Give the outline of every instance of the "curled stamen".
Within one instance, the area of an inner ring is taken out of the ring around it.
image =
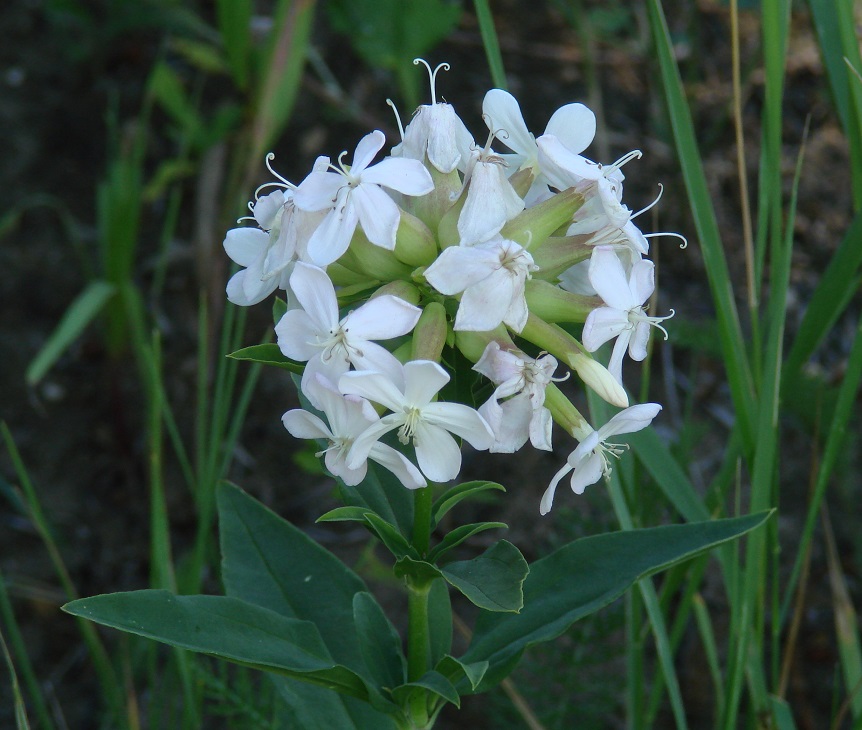
[[[296,187],[291,184],[287,183],[287,184],[276,182],[268,182],[262,184],[255,189],[254,193],[255,201],[259,199],[261,191],[267,188],[272,187],[276,187],[280,189],[296,189]]]
[[[667,236],[679,238],[682,242],[679,247],[683,249],[687,248],[688,244],[687,238],[680,234],[672,232],[655,232],[657,233],[645,234],[644,233],[644,237],[647,238]]]
[[[415,58],[413,62],[415,66],[421,64],[425,66],[428,71],[431,90],[432,105],[436,104],[436,75],[441,68],[448,71],[451,67],[448,63],[444,62],[440,64],[432,71],[428,62],[421,58]]]
[[[266,156],[265,160],[265,164],[269,172],[280,181],[289,189],[295,190],[296,186],[291,183],[274,170],[271,165],[271,161],[275,159],[275,155],[273,152],[269,152]],[[274,185],[278,183],[269,183]]]
[[[237,224],[239,224],[243,221],[246,220],[250,220],[255,221],[257,220],[253,217],[255,216],[243,216],[237,219],[236,220]]]
[[[663,185],[660,183],[658,183],[660,189],[658,194],[656,198],[648,205],[644,208],[630,216],[630,219],[633,219],[648,211],[658,203],[662,196],[663,192]]]
[[[404,140],[404,130],[400,116],[395,104],[391,99],[387,98],[385,103],[391,107],[395,115],[401,139]]]
[[[643,156],[641,151],[636,149],[625,154],[609,166],[602,166],[600,163],[598,167],[602,168],[606,176],[615,170],[619,169],[633,159],[639,159]]]

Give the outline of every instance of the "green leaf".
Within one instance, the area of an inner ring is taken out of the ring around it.
[[[432,507],[433,525],[438,525],[442,517],[461,501],[485,491],[492,490],[506,491],[504,487],[498,483],[480,480],[462,483],[448,489],[436,499]]]
[[[415,549],[409,542],[398,530],[395,526],[385,520],[375,513],[370,511],[365,513],[365,520],[367,524],[378,536],[383,543],[397,559],[407,556],[417,558],[418,555]]]
[[[431,670],[425,674],[419,679],[413,682],[406,683],[394,689],[392,695],[399,704],[406,706],[411,696],[415,695],[417,691],[430,692],[438,696],[460,708],[460,695],[452,683],[445,677],[437,671]]]
[[[361,651],[372,677],[379,687],[391,689],[403,683],[406,679],[407,667],[400,636],[379,605],[370,593],[360,592],[355,595],[353,601],[354,618]]]
[[[466,664],[455,658],[447,654],[436,664],[435,669],[455,685],[463,681],[468,682],[472,691],[478,687],[489,666],[487,661],[483,661],[470,664]]]
[[[334,662],[315,625],[311,622],[287,617],[270,610],[235,598],[223,596],[177,596],[165,590],[143,590],[102,595],[73,601],[62,608],[69,613],[112,627],[185,649],[210,655],[261,670],[279,673],[365,700],[370,697],[364,680],[353,671]]]
[[[248,79],[249,64],[250,56],[249,51],[251,36],[251,23],[253,8],[252,0],[217,0],[216,5],[218,26],[227,59],[235,82],[240,89],[244,89]]]
[[[522,585],[530,569],[519,550],[506,540],[502,540],[492,546],[481,555],[471,560],[450,563],[441,569],[445,579],[476,605],[489,611],[516,612],[523,607],[523,596]]]
[[[364,672],[364,663],[353,621],[353,595],[367,590],[362,580],[338,559],[298,529],[233,485],[225,483],[220,486],[218,494],[219,526],[222,557],[222,577],[227,594],[277,612],[287,617],[309,620],[316,624],[323,640],[336,660],[360,672]]]
[[[74,300],[65,312],[57,327],[42,347],[26,370],[26,381],[29,386],[36,385],[97,315],[116,292],[116,286],[102,280],[94,280]]]
[[[602,608],[624,593],[634,582],[738,537],[762,525],[771,513],[761,513],[744,517],[609,533],[578,539],[532,564],[524,586],[524,606],[519,614],[481,613],[478,619],[470,646],[461,659],[465,664],[488,660],[491,666],[479,688],[482,692],[502,680],[513,668],[519,654],[528,646],[557,637],[575,621]]]
[[[289,359],[282,354],[277,344],[273,343],[262,344],[246,347],[228,354],[227,357],[234,359],[259,363],[276,366],[294,373],[301,375],[304,370],[304,366]]]
[[[347,505],[364,507],[395,527],[403,535],[412,534],[413,520],[413,498],[411,490],[407,489],[388,471],[369,460],[367,475],[360,485],[353,487],[347,486],[339,479],[339,494]]]
[[[327,689],[284,677],[272,675],[272,678],[278,692],[286,707],[288,717],[281,727],[290,728],[329,728],[340,730],[365,730],[371,728],[382,730],[396,730],[396,725],[391,717],[377,711],[367,703],[348,696],[334,694]]]
[[[437,562],[444,554],[464,541],[473,535],[486,530],[501,528],[505,529],[508,527],[505,523],[495,522],[480,522],[460,526],[448,533],[444,537],[429,553],[428,558],[431,562]]]
[[[335,508],[321,515],[315,522],[324,522],[357,521],[367,523],[365,516],[370,513],[368,508],[347,506]]]
[[[287,304],[285,300],[280,297],[275,297],[273,303],[272,312],[274,324],[277,324],[286,312],[287,310]]]
[[[441,570],[436,566],[426,561],[413,558],[409,556],[403,556],[394,563],[393,571],[396,577],[402,579],[410,579],[418,583],[427,583],[432,584],[438,578],[444,577]]]
[[[435,665],[452,650],[453,619],[450,595],[446,580],[432,580],[429,591],[428,602],[430,665]]]

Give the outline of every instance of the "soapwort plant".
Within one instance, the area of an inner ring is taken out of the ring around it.
[[[407,626],[397,627],[353,570],[233,485],[222,485],[218,499],[225,596],[178,596],[159,590],[104,595],[71,603],[66,610],[108,625],[269,672],[303,727],[430,728],[445,704],[459,705],[461,696],[487,690],[506,678],[527,646],[555,638],[574,621],[617,598],[636,580],[745,533],[764,521],[764,515],[589,536],[531,564],[504,538],[468,559],[456,559],[476,533],[506,528],[501,522],[460,523],[454,519],[459,503],[504,486],[484,480],[460,482],[463,441],[475,451],[515,452],[527,445],[550,452],[554,427],[572,452],[541,497],[542,485],[516,485],[536,492],[536,510],[547,516],[564,476],[576,495],[610,474],[626,449],[611,438],[648,428],[661,411],[659,403],[632,404],[622,384],[622,356],[643,360],[651,328],[667,318],[646,315],[645,304],[655,287],[648,240],[623,202],[624,167],[642,155],[637,149],[606,166],[584,156],[596,131],[596,117],[583,103],[566,104],[553,115],[539,138],[529,132],[516,99],[503,89],[490,89],[481,107],[488,129],[477,143],[451,105],[437,101],[437,69],[429,70],[431,103],[419,107],[388,151],[384,134],[374,129],[359,141],[348,165],[346,150],[332,160],[321,156],[305,179],[294,184],[275,173],[271,154],[266,163],[276,179],[260,186],[246,216],[225,238],[225,252],[240,268],[226,285],[230,302],[251,307],[276,294],[275,342],[232,353],[235,358],[283,365],[294,372],[303,407],[286,412],[282,423],[292,436],[313,440],[344,504],[319,517],[319,521],[359,521],[392,555],[392,569],[407,595]],[[452,588],[478,609],[469,646],[459,657],[452,654]],[[620,411],[595,428],[573,403],[580,388]],[[607,367],[600,346],[617,338]]]

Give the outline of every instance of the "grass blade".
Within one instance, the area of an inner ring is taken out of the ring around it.
[[[503,62],[498,39],[488,0],[473,0],[482,39],[486,54],[493,83],[495,87],[505,90],[508,88]]]

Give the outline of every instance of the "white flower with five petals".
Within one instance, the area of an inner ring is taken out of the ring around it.
[[[339,155],[338,166],[330,165],[330,171],[315,170],[301,183],[295,194],[295,201],[298,208],[309,211],[327,211],[323,220],[308,242],[308,257],[319,266],[325,266],[337,260],[347,249],[358,223],[369,241],[390,251],[395,248],[400,212],[398,206],[382,187],[388,188],[410,196],[426,195],[435,188],[430,175],[420,161],[401,158],[387,158],[373,166],[369,164],[385,143],[385,135],[377,129],[361,139],[355,150],[352,167],[341,162],[346,152]]]
[[[438,363],[426,360],[415,360],[404,364],[404,387],[399,387],[386,375],[380,372],[354,371],[345,373],[339,381],[339,388],[343,393],[357,395],[384,406],[393,412],[384,416],[355,440],[347,458],[347,466],[353,468],[365,460],[374,444],[385,434],[397,428],[398,440],[405,445],[413,442],[419,467],[428,479],[435,482],[445,482],[454,479],[461,470],[461,450],[451,433],[461,437],[477,449],[486,450],[494,443],[494,436],[488,424],[477,411],[463,404],[432,401],[440,390],[451,378]]]
[[[633,360],[640,361],[646,358],[650,327],[655,326],[668,335],[660,323],[674,314],[673,309],[668,317],[651,317],[645,314],[644,305],[654,291],[654,264],[645,258],[634,262],[628,275],[613,248],[601,246],[594,249],[590,260],[589,271],[590,283],[607,306],[600,307],[590,312],[584,325],[582,340],[586,351],[592,352],[611,339],[616,338],[608,369],[617,381],[622,384],[622,362],[626,349]]]
[[[389,339],[407,334],[414,328],[421,314],[421,310],[398,297],[386,295],[373,298],[343,318],[339,317],[338,304],[333,284],[325,272],[318,268],[298,261],[290,278],[290,285],[300,308],[288,310],[275,327],[279,347],[285,356],[298,361],[308,361],[302,377],[302,389],[314,406],[319,407],[312,391],[306,391],[307,382],[318,372],[334,383],[352,365],[357,369],[379,371],[399,384],[402,376],[401,364],[390,352],[373,341]]]
[[[453,328],[463,331],[489,331],[503,322],[517,332],[521,331],[527,322],[528,312],[525,296],[525,283],[538,268],[529,253],[514,241],[499,238],[472,246],[455,246],[445,249],[424,273],[426,279],[439,293],[453,295],[463,292]]]
[[[575,494],[582,494],[586,487],[596,482],[603,476],[608,477],[611,471],[608,455],[618,457],[625,447],[616,444],[608,443],[607,439],[616,435],[636,432],[648,427],[662,408],[659,404],[647,403],[629,407],[614,416],[597,431],[591,429],[568,458],[566,465],[557,472],[543,496],[540,505],[540,512],[543,516],[550,511],[558,484],[568,473],[572,472],[570,484]]]
[[[367,471],[367,459],[377,462],[394,474],[405,487],[412,489],[426,487],[426,482],[419,471],[405,456],[395,449],[379,442],[373,444],[366,459],[352,467],[347,466],[347,456],[356,438],[368,428],[379,421],[379,416],[367,400],[353,395],[343,395],[323,376],[318,374],[305,385],[320,405],[329,425],[316,415],[301,409],[290,410],[281,418],[285,427],[295,438],[314,439],[325,439],[329,446],[316,456],[323,455],[327,469],[349,486],[357,485],[365,478]]]

